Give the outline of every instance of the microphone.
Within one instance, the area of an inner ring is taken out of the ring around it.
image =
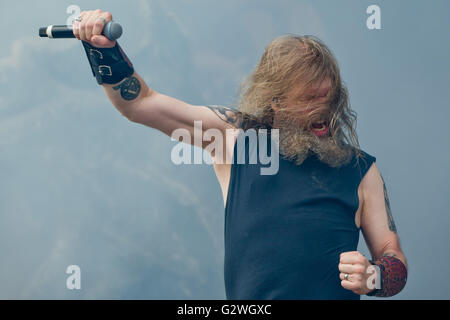
[[[73,25],[51,25],[47,27],[43,27],[39,28],[39,37],[46,37],[54,39],[59,38],[75,38],[75,35],[73,33]],[[122,34],[122,28],[120,24],[112,21],[109,21],[104,27],[102,34],[110,40],[113,41],[119,38]]]

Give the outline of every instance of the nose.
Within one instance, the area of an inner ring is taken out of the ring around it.
[[[321,98],[326,97],[327,93],[328,95],[329,87],[322,87],[317,90],[317,94],[316,92],[318,98]]]

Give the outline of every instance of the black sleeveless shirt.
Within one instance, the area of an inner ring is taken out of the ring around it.
[[[334,168],[320,161],[314,154],[310,156],[300,165],[279,156],[279,169],[275,175],[261,175],[261,167],[269,167],[258,162],[250,165],[248,155],[260,144],[251,146],[245,138],[246,159],[244,164],[237,164],[237,142],[234,147],[234,161],[232,165],[225,210],[225,245],[224,276],[227,299],[360,299],[360,296],[342,287],[338,267],[340,253],[357,250],[360,229],[355,226],[355,214],[359,205],[357,189],[362,179],[376,158],[360,150],[365,160],[353,156],[350,162],[338,168]]]

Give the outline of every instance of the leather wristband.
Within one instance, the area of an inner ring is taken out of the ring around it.
[[[111,48],[100,48],[92,46],[87,41],[82,41],[83,46],[90,64],[92,72],[98,83],[100,86],[104,83],[109,84],[115,84],[130,76],[135,72],[132,64],[117,42],[115,46]]]
[[[374,262],[370,260],[368,261],[373,265],[377,265],[380,270],[380,278],[381,288],[373,290],[366,295],[370,296],[385,297],[390,297],[398,293],[403,289],[406,284],[407,278],[407,270],[405,266],[402,261],[392,256],[383,256],[378,260]]]

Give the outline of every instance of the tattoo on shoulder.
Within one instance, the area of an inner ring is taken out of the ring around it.
[[[267,128],[268,124],[263,123],[261,120],[249,114],[236,110],[227,107],[216,105],[207,105],[206,107],[213,111],[219,118],[225,122],[230,124],[236,128],[241,128],[245,130],[252,128]]]
[[[240,112],[227,107],[215,105],[207,105],[206,107],[213,111],[220,119],[236,127],[240,127],[241,123],[241,114]]]
[[[390,204],[388,196],[387,191],[383,177],[381,176],[383,182],[383,186],[385,203],[386,212],[388,221],[388,225],[390,230],[396,233],[397,231],[393,218],[391,211]]]
[[[114,90],[120,90],[121,97],[125,100],[129,100],[127,101],[133,100],[138,97],[141,89],[141,85],[138,79],[137,78],[132,76],[132,77],[127,78],[121,83],[113,87]]]

